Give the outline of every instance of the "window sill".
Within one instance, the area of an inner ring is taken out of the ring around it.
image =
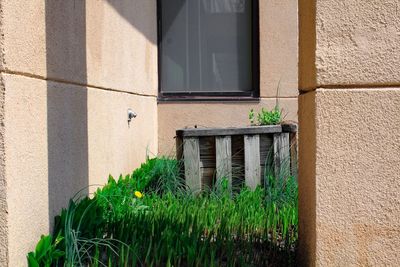
[[[188,97],[158,97],[157,101],[159,104],[170,103],[203,103],[207,102],[212,103],[230,102],[251,103],[259,103],[261,99],[258,97],[228,97],[230,96],[224,97],[205,97],[203,96],[199,97],[195,97],[192,96]]]

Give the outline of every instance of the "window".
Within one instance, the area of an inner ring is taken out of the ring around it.
[[[258,1],[252,0],[158,0],[159,30],[159,63],[160,95],[161,99],[177,99],[210,98],[221,99],[221,97],[235,99],[239,97],[257,97],[259,84],[258,79],[259,58],[258,53]]]

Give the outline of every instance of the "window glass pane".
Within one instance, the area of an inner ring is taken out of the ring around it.
[[[252,42],[251,15],[252,11],[251,0],[161,0],[161,22],[162,42],[161,87],[163,92],[208,92],[212,93],[219,92],[245,92],[252,91]]]

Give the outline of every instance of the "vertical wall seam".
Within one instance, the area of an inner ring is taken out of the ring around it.
[[[9,256],[8,249],[8,214],[7,191],[7,182],[5,172],[5,122],[4,124],[5,116],[5,86],[2,74],[0,74],[0,249],[0,266],[8,266],[8,260]],[[0,67],[1,69],[5,65],[4,36],[3,24],[4,24],[3,4],[3,0],[0,0]]]
[[[5,112],[4,108],[5,104],[5,88],[4,81],[2,75],[0,75],[0,249],[0,266],[8,266],[8,214],[7,191],[7,181],[5,173],[5,125],[4,121],[5,117]]]

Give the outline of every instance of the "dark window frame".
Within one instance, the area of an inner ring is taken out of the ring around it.
[[[162,46],[162,35],[161,0],[157,0],[157,34],[158,56],[158,102],[171,101],[258,101],[260,94],[260,55],[259,22],[259,0],[250,0],[252,3],[252,57],[252,86],[253,90],[249,92],[185,92],[173,93],[163,92],[161,86],[161,76],[162,71],[161,66],[162,54],[161,56]]]

